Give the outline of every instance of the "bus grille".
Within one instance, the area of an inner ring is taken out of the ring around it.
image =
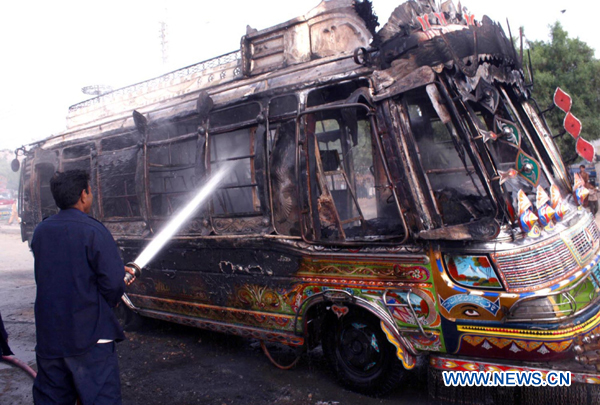
[[[520,292],[546,287],[583,267],[589,260],[598,246],[600,233],[591,215],[587,224],[574,232],[558,236],[542,245],[533,245],[524,250],[499,253],[492,255],[501,273],[502,277],[509,291]]]
[[[577,252],[576,257],[580,266],[583,266],[591,257],[594,252],[594,247],[597,247],[598,241],[600,237],[600,233],[596,224],[593,220],[584,228],[583,232],[575,233],[569,240],[567,237],[566,241],[572,251]]]

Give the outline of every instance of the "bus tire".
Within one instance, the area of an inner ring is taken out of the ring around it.
[[[379,320],[375,316],[356,308],[351,308],[348,314],[338,318],[330,314],[325,321],[323,327],[322,343],[323,351],[329,366],[340,383],[350,390],[375,397],[379,397],[388,393],[398,386],[405,374],[405,369],[397,358],[394,346],[389,342],[381,329]]]

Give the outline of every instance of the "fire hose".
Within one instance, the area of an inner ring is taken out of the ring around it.
[[[12,364],[20,368],[26,372],[27,372],[34,380],[37,374],[35,370],[34,370],[24,362],[17,358],[13,356],[6,356],[2,355],[2,360]]]
[[[301,355],[299,353],[297,356],[289,365],[285,366],[281,365],[275,360],[274,360],[266,346],[263,340],[261,340],[260,343],[262,349],[264,353],[271,362],[274,365],[278,368],[282,370],[288,370],[294,367],[300,359]]]

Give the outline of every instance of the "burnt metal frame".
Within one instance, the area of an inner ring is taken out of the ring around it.
[[[520,107],[532,123],[535,131],[538,135],[544,147],[543,148],[548,155],[552,163],[552,169],[559,169],[562,165],[562,169],[559,173],[555,173],[555,177],[557,177],[562,181],[563,185],[566,189],[570,189],[571,185],[573,182],[569,175],[569,171],[564,166],[557,146],[555,142],[544,115],[539,113],[539,107],[536,101],[532,96],[528,99],[533,103],[535,107],[532,106],[530,102],[524,101]],[[540,131],[545,131],[546,133],[540,133]]]
[[[193,164],[165,167],[157,166],[153,166],[149,160],[148,148],[167,146],[168,152],[169,162],[171,162],[171,146],[174,144],[191,140],[197,140],[198,136],[197,132],[190,132],[190,133],[179,135],[171,138],[153,141],[149,141],[147,136],[144,136],[144,153],[143,157],[144,161],[146,182],[144,192],[148,200],[147,211],[147,215],[149,219],[158,220],[164,219],[169,217],[169,215],[157,215],[153,214],[151,200],[153,195],[167,195],[167,201],[170,207],[171,203],[168,196],[186,195],[192,193],[193,189],[183,192],[158,192],[152,193],[150,190],[150,172],[160,172],[164,171],[171,172],[185,170],[195,168],[197,164]],[[200,153],[196,147],[197,153]],[[167,178],[163,178],[165,181]]]
[[[500,177],[498,173],[499,168],[499,164],[493,156],[485,144],[479,148],[479,154],[487,156],[487,161],[491,163],[494,175],[493,179],[492,188],[498,196],[502,196],[504,188],[497,181]],[[498,201],[503,201],[498,203],[499,206],[502,210],[507,222],[514,225],[518,223],[518,218],[511,222],[511,217],[503,198],[498,198]],[[462,107],[469,118],[469,120],[476,122],[474,118],[475,112],[469,104],[463,103]],[[511,107],[504,105],[513,114],[518,116],[517,112],[509,108]],[[482,144],[483,142],[479,137],[476,143]],[[537,154],[536,149],[530,153]],[[504,97],[500,99],[504,102]],[[478,126],[475,122],[473,125]]]
[[[404,208],[411,223],[412,231],[417,233],[424,228],[431,228],[436,221],[439,221],[439,216],[434,218],[431,216],[438,213],[432,208],[433,200],[419,188],[421,184],[416,177],[417,170],[413,162],[408,156],[412,153],[405,134],[408,130],[406,126],[406,119],[402,116],[403,112],[393,97],[384,98],[375,112],[376,121],[382,124],[376,128],[379,135],[378,139],[384,152],[383,159],[389,170],[392,187],[394,191],[398,189],[402,190],[400,206]]]
[[[446,124],[445,126],[449,133],[456,151],[463,165],[462,170],[466,172],[480,195],[482,194],[473,178],[473,172],[477,173],[477,178],[479,178],[486,191],[487,198],[492,201],[496,208],[496,212],[495,216],[497,216],[498,208],[492,193],[488,189],[486,181],[481,181],[487,178],[482,174],[481,163],[473,158],[478,154],[472,154],[464,143],[464,139],[458,138],[458,131],[457,120],[454,114],[450,113],[455,131],[451,131]],[[424,176],[421,180],[425,182],[430,195],[434,203],[433,205],[439,217],[443,219],[437,200],[433,194],[433,189],[430,185],[429,174],[435,170],[425,170],[422,165],[420,158],[411,158]],[[408,132],[415,147],[418,149],[418,143],[413,132],[412,124],[408,112],[408,108],[404,94],[400,95],[402,99],[400,104],[408,118]],[[441,173],[445,172],[450,173],[458,168],[452,168],[450,169],[438,169]],[[469,166],[465,158],[465,151],[470,160],[474,166]],[[438,90],[443,87],[439,82],[430,83],[435,85]],[[444,97],[446,95],[444,87]],[[458,223],[450,226],[459,225]],[[433,103],[430,97],[430,102]],[[412,90],[420,88],[418,87]]]
[[[258,117],[225,125],[211,127],[210,118],[209,116],[206,127],[204,154],[203,159],[207,174],[210,174],[211,169],[210,152],[210,137],[216,135],[228,133],[240,129],[249,128],[254,130],[250,144],[250,148],[254,150],[254,154],[228,159],[218,159],[212,163],[229,160],[238,160],[243,158],[255,159],[262,154],[257,148],[262,148],[264,180],[264,190],[261,191],[258,181],[256,181],[256,166],[250,171],[255,180],[250,184],[241,186],[221,187],[216,189],[233,188],[256,187],[252,194],[261,202],[260,211],[223,214],[214,214],[212,206],[213,202],[211,198],[209,201],[209,216],[211,224],[213,219],[230,218],[245,218],[263,216],[267,215],[271,219],[269,222],[273,223],[272,218],[271,199],[268,155],[266,150],[268,130],[268,120],[264,120],[265,107],[264,100],[253,100],[238,104],[228,105],[222,108],[214,108],[210,113],[222,112],[239,108],[250,104],[259,105]],[[258,133],[262,125],[265,132],[261,140]]]
[[[540,163],[547,179],[551,179],[552,177],[551,172],[548,168],[545,161],[544,156],[540,151],[537,142],[535,142],[524,122],[523,118],[513,103],[510,97],[506,91],[504,87],[501,87],[501,92],[504,96],[505,105],[506,103],[510,110],[514,113],[517,118],[520,125],[525,135],[531,144],[537,159]]]
[[[120,217],[116,216],[106,217],[104,211],[104,198],[101,185],[102,177],[100,174],[100,168],[101,166],[99,161],[100,157],[108,155],[112,153],[119,153],[130,150],[137,149],[139,154],[140,145],[132,145],[108,151],[105,155],[101,147],[98,156],[98,161],[97,165],[98,169],[98,176],[97,174],[98,182],[98,202],[102,220],[108,222],[134,221],[143,219],[143,214],[142,205],[137,191],[134,188],[133,194],[105,197],[108,199],[125,199],[127,203],[127,208],[132,215],[125,217]],[[141,215],[134,215],[131,206],[130,198],[137,198],[140,214]],[[139,155],[136,159],[136,170],[133,174],[134,182],[137,174]],[[121,135],[117,135],[117,137],[126,135],[127,133]]]
[[[298,113],[297,118],[296,144],[300,146],[299,136],[300,118],[305,115],[317,112],[347,108],[362,108],[367,109],[367,114],[370,118],[371,130],[371,136],[375,139],[387,180],[395,202],[402,224],[404,232],[402,239],[389,244],[397,245],[405,243],[409,236],[409,231],[405,220],[404,215],[399,203],[399,199],[396,190],[391,179],[390,171],[384,153],[374,117],[375,109],[364,104],[360,103],[334,103],[308,108]],[[304,242],[311,244],[322,244],[346,246],[352,246],[358,243],[363,244],[376,243],[381,244],[386,242],[381,240],[356,242],[352,241],[324,241],[319,238],[319,240],[313,241],[306,238],[307,230],[302,218],[300,222],[302,238]],[[300,148],[298,148],[296,155],[296,172],[297,184],[302,185],[299,165],[300,163]],[[303,201],[300,191],[302,187],[298,187],[298,202]],[[300,212],[301,217],[305,216],[307,212]],[[305,138],[303,142],[309,142]],[[312,212],[312,204],[309,202]]]
[[[32,194],[33,200],[38,206],[36,208],[34,212],[39,219],[37,223],[41,222],[44,218],[44,211],[49,207],[44,207],[42,198],[43,194],[42,189],[50,189],[50,186],[42,186],[42,177],[40,168],[50,165],[52,164],[48,162],[42,162],[36,165],[34,161],[32,177],[35,179],[32,185],[33,185],[34,194]],[[56,172],[57,169],[53,164],[53,168]],[[55,208],[57,206],[53,203]]]
[[[455,127],[462,141],[464,149],[467,153],[474,164],[478,166],[476,171],[480,179],[484,185],[489,198],[495,206],[495,218],[497,218],[500,210],[506,211],[504,204],[500,204],[499,190],[495,190],[487,168],[486,163],[482,158],[483,155],[477,146],[468,128],[463,125],[465,123],[459,118],[461,117],[454,100],[450,95],[447,88],[443,83],[439,82],[438,88],[445,100],[447,105]],[[473,122],[468,121],[471,126],[475,129]],[[463,110],[467,110],[463,104]],[[504,215],[509,215],[505,211]]]
[[[216,190],[223,190],[247,188],[252,188],[252,199],[254,204],[255,200],[259,198],[257,189],[259,185],[256,180],[256,175],[255,160],[257,156],[255,149],[255,143],[257,139],[257,132],[258,126],[253,126],[247,127],[245,126],[234,130],[248,129],[250,134],[249,147],[250,145],[250,152],[255,152],[247,155],[236,156],[229,158],[217,158],[214,160],[210,160],[210,149],[207,153],[207,158],[210,168],[217,163],[239,161],[249,159],[250,161],[250,165],[251,183],[242,185],[238,184],[226,186],[220,185]],[[215,218],[246,217],[263,215],[265,208],[261,206],[260,211],[244,212],[225,212],[221,214],[215,214],[211,211],[211,217]],[[221,132],[217,134],[213,134],[213,136],[218,136],[229,132]],[[221,200],[221,197],[215,194],[214,198]],[[231,198],[228,194],[226,199],[231,200]],[[210,205],[214,204],[214,200],[212,200]],[[226,207],[227,203],[224,204]]]
[[[487,169],[488,174],[492,174],[494,176],[490,179],[494,182],[494,179],[499,178],[497,165],[495,161],[487,147],[483,142],[479,135],[472,139],[477,146],[478,154],[486,156],[486,161],[489,166]],[[467,103],[461,102],[461,107],[464,112],[465,120],[469,121],[473,129],[477,132],[478,125],[477,121],[474,119],[475,113],[471,106]],[[503,194],[501,186],[493,182],[491,185],[493,191],[494,199],[502,200],[499,196]],[[497,203],[498,209],[501,209],[504,216],[510,222],[510,215],[506,206],[505,203]]]
[[[266,151],[265,159],[266,161],[266,166],[265,166],[268,189],[269,217],[274,230],[278,235],[282,235],[277,228],[275,220],[275,216],[273,208],[273,193],[271,179],[271,156],[272,150],[269,150],[271,124],[275,124],[278,132],[278,124],[282,124],[288,121],[295,120],[295,134],[294,132],[295,146],[296,150],[299,147],[297,131],[297,118],[300,107],[298,94],[292,92],[284,95],[277,95],[268,99],[266,113],[267,111],[266,127],[265,134],[267,138],[265,143]],[[293,96],[296,101],[296,107],[294,111],[276,116],[270,116],[271,101],[274,99],[286,96]],[[272,139],[272,146],[274,147],[279,136],[279,131],[276,137]],[[297,208],[299,209],[300,200],[296,198]],[[300,187],[300,183],[296,183],[296,190]],[[300,222],[300,212],[298,210]],[[296,191],[296,196],[299,194]]]
[[[59,151],[58,166],[57,170],[65,171],[64,164],[74,163],[88,161],[90,179],[89,183],[92,190],[99,190],[98,162],[97,157],[96,140],[93,140],[88,143],[84,142],[73,145],[69,145],[63,148],[57,149]],[[89,144],[89,153],[70,158],[64,158],[63,156],[66,149],[82,146],[85,146]],[[102,208],[100,202],[102,194],[98,193],[98,198],[93,199],[92,208],[92,213],[96,215],[102,214]]]

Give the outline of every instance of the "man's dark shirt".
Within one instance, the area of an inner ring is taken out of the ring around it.
[[[35,230],[31,245],[35,260],[35,277],[37,285],[35,312],[37,343],[36,349],[37,355],[43,358],[57,358],[75,356],[87,352],[101,339],[124,340],[124,334],[111,308],[117,305],[124,291],[124,266],[113,238],[110,233],[102,224],[81,211],[73,208],[64,210],[40,223]]]

